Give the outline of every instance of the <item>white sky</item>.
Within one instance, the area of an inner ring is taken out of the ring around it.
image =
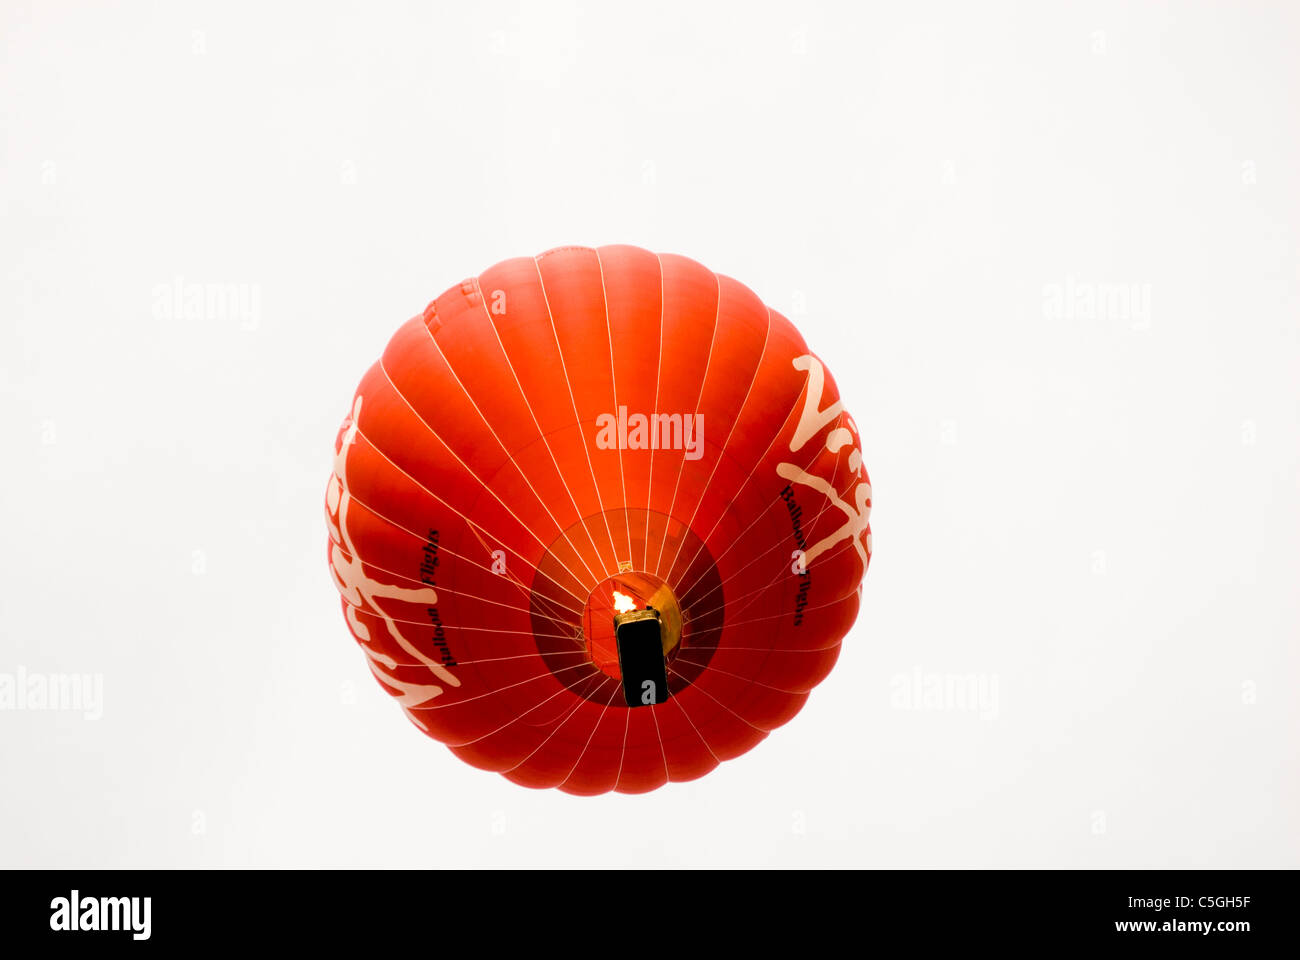
[[[965,4],[85,4],[27,2],[0,9],[0,388],[5,466],[0,505],[0,673],[88,673],[103,682],[102,719],[74,711],[0,710],[0,866],[387,865],[1300,866],[1297,441],[1300,11],[1286,4]],[[465,765],[414,729],[374,683],[344,625],[326,566],[322,501],[335,433],[358,379],[399,325],[446,288],[502,259],[565,244],[616,242],[687,255],[740,280],[793,319],[832,369],[860,429],[874,490],[874,555],[862,612],[835,670],[792,723],[702,780],[635,797],[531,792]],[[175,284],[242,285],[246,306],[176,315],[167,291]],[[969,676],[984,697],[974,710],[942,689]]]

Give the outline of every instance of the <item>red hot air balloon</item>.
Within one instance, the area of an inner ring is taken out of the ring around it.
[[[684,257],[611,246],[559,248],[538,256],[508,260],[445,292],[399,329],[360,383],[338,435],[326,499],[330,565],[346,619],[375,677],[417,727],[465,761],[522,785],[580,794],[635,793],[702,776],[790,720],[833,666],[843,637],[854,621],[871,552],[871,487],[854,422],[842,408],[835,382],[789,321],[741,284]]]

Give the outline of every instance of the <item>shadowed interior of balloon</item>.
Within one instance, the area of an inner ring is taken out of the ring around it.
[[[539,562],[530,593],[530,616],[539,653],[556,678],[579,696],[611,707],[626,706],[622,690],[614,616],[624,610],[651,607],[659,613],[669,692],[673,695],[686,688],[706,668],[719,641],[724,619],[724,589],[712,554],[690,527],[652,511],[619,508],[583,520],[562,533]],[[563,562],[568,544],[606,528],[626,532],[626,556],[611,557],[597,582],[588,579],[581,589],[586,599],[578,610],[571,588],[567,593],[563,585],[573,583],[572,569]]]

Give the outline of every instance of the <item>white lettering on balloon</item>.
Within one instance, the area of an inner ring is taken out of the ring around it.
[[[402,632],[397,623],[379,604],[380,599],[393,599],[434,606],[438,603],[436,591],[432,587],[409,588],[377,581],[366,572],[348,531],[347,514],[351,497],[347,488],[347,458],[357,436],[362,397],[358,394],[334,459],[334,471],[327,488],[326,511],[331,537],[330,566],[338,588],[345,600],[347,623],[368,657],[370,669],[383,684],[401,693],[396,698],[417,725],[428,730],[409,709],[431,701],[444,691],[438,684],[417,684],[401,680],[389,673],[398,665],[392,658],[370,647],[371,638],[369,628],[358,616],[358,610],[372,610],[382,619],[389,633],[402,649],[428,668],[439,680],[451,686],[459,686],[460,682],[443,664],[421,652]]]
[[[871,507],[871,485],[861,476],[862,456],[855,437],[856,427],[851,418],[844,415],[842,401],[838,401],[821,410],[825,379],[824,367],[814,356],[806,355],[792,359],[793,366],[808,373],[808,381],[804,407],[789,446],[791,453],[800,450],[822,429],[842,417],[847,426],[838,426],[828,432],[823,444],[828,452],[836,453],[852,443],[848,461],[849,469],[858,476],[845,501],[827,479],[809,473],[793,463],[779,463],[776,469],[779,476],[793,483],[801,484],[823,495],[829,503],[845,515],[845,522],[834,531],[804,551],[803,564],[805,568],[829,548],[847,538],[852,542],[865,571],[871,554],[871,535],[867,530]]]

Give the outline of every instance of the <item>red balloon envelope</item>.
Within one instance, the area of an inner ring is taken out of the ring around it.
[[[833,379],[790,322],[741,284],[680,256],[613,246],[564,248],[501,263],[445,292],[399,330],[362,380],[338,435],[326,499],[331,567],[347,621],[374,675],[416,726],[469,763],[530,787],[555,787],[574,794],[635,793],[700,776],[751,748],[794,715],[835,663],[842,638],[855,619],[871,548],[871,489],[855,424],[843,409]]]

